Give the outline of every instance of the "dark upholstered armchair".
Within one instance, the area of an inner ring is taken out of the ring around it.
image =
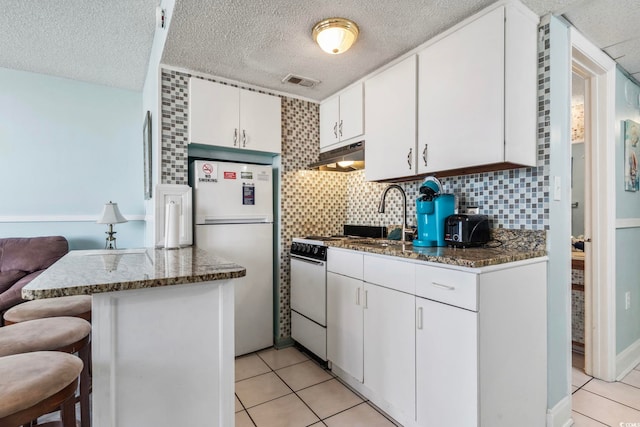
[[[2,313],[12,307],[24,301],[21,297],[22,288],[68,252],[68,242],[63,236],[48,236],[46,237],[18,238],[0,238],[0,319]]]

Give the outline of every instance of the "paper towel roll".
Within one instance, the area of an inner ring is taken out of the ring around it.
[[[170,249],[179,247],[180,221],[180,206],[172,201],[166,205],[165,216],[165,248]]]

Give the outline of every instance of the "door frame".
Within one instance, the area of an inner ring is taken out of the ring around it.
[[[615,329],[615,194],[615,62],[585,38],[579,31],[571,26],[570,31],[572,66],[568,73],[576,66],[589,77],[585,103],[585,133],[590,136],[589,146],[585,145],[586,176],[590,177],[586,185],[587,209],[585,215],[585,305],[587,305],[585,323],[585,370],[587,374],[606,381],[614,381],[616,372]]]

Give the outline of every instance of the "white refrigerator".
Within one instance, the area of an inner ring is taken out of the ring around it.
[[[273,342],[273,185],[272,166],[197,160],[192,163],[192,180],[194,203],[194,240],[196,246],[210,250],[221,257],[246,267],[246,276],[235,281],[235,356],[241,355],[272,346]]]

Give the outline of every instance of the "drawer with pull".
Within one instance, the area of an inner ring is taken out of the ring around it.
[[[478,312],[477,301],[478,274],[442,268],[434,267],[430,266],[416,265],[416,283],[415,294],[418,296],[466,309]]]
[[[329,248],[327,255],[327,271],[362,280],[363,276],[363,253],[351,250],[346,250],[335,248]]]

